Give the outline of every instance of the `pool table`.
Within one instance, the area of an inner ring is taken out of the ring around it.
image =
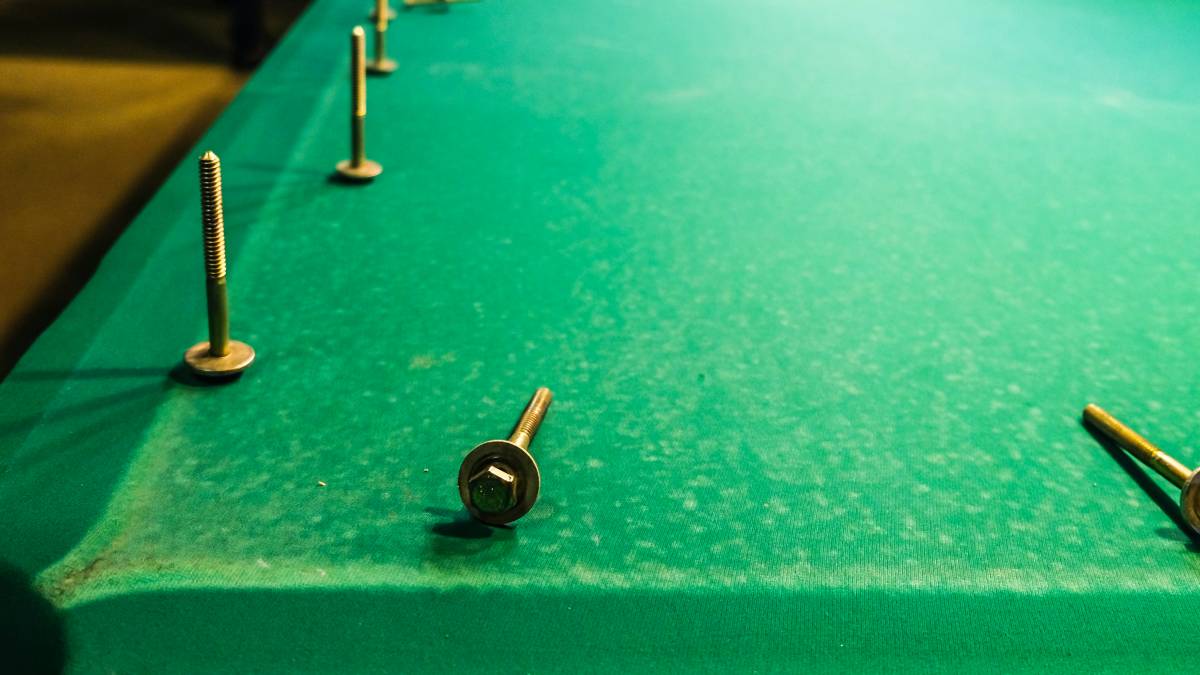
[[[1095,401],[1190,465],[1200,464],[1200,49],[1200,4],[1093,0],[875,3],[858,0],[500,0],[400,11],[388,34],[397,72],[369,80],[365,150],[385,171],[366,186],[330,180],[335,164],[349,155],[349,32],[371,9],[367,0],[317,0],[110,251],[93,279],[0,385],[0,590],[8,599],[8,650],[30,669],[101,673],[768,671],[825,672],[1195,672],[1200,549],[1181,526],[1173,490],[1080,422],[1082,406]],[[215,385],[188,375],[180,356],[206,332],[196,157],[210,148],[222,157],[233,337],[253,345],[259,358],[240,379]],[[455,481],[464,454],[483,440],[505,437],[537,386],[556,394],[531,450],[541,467],[541,499],[512,527],[487,527],[468,518]]]

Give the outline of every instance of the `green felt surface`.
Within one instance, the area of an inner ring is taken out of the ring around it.
[[[234,336],[255,346],[260,359],[239,382],[197,387],[175,365],[205,330],[195,161],[185,161],[106,259],[96,277],[0,387],[0,560],[26,573],[63,616],[71,672],[528,671],[642,669],[653,663],[691,670],[1187,670],[1200,558],[1170,516],[1174,489],[1120,463],[1078,423],[1079,409],[1095,400],[1189,463],[1197,463],[1197,206],[1200,177],[1200,7],[1191,2],[938,3],[495,0],[399,15],[389,38],[401,70],[368,86],[367,151],[386,168],[375,184],[354,188],[327,180],[348,149],[347,32],[366,12],[363,0],[319,0],[199,146],[223,156]],[[532,449],[542,466],[543,498],[511,531],[468,524],[454,486],[459,461],[476,442],[505,435],[537,385],[557,395]]]

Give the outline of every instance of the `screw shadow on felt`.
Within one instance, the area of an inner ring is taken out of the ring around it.
[[[1083,427],[1093,438],[1133,480],[1137,485],[1171,520],[1175,526],[1174,530],[1167,528],[1158,528],[1155,533],[1164,538],[1186,542],[1188,550],[1200,553],[1200,535],[1194,533],[1184,520],[1177,501],[1162,488],[1150,474],[1139,465],[1137,461],[1122,449],[1111,439],[1086,421],[1081,421]]]
[[[435,507],[428,507],[423,510],[429,514],[450,519],[435,524],[430,528],[432,533],[444,537],[467,540],[479,540],[491,538],[498,533],[511,533],[513,528],[509,526],[490,526],[473,519],[465,509],[458,510]]]
[[[463,509],[451,509],[430,506],[424,509],[426,513],[436,516],[439,521],[431,525],[424,558],[427,564],[447,572],[453,572],[474,569],[505,559],[513,552],[517,544],[516,530],[509,526],[490,526],[475,520]]]
[[[486,567],[503,560],[513,553],[517,545],[516,532],[513,527],[486,525],[470,517],[466,510],[434,507],[426,507],[424,512],[436,516],[439,521],[430,526],[430,535],[427,539],[424,557],[425,563],[446,573],[466,572]]]
[[[177,386],[193,389],[201,389],[219,387],[236,382],[243,377],[244,373],[237,373],[222,377],[202,377],[196,374],[184,362],[179,362],[171,368],[167,378]]]

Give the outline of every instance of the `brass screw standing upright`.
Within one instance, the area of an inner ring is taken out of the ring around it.
[[[227,376],[242,372],[253,362],[256,352],[248,345],[230,338],[222,196],[220,159],[214,152],[208,151],[199,160],[199,168],[209,333],[209,340],[195,345],[185,352],[184,361],[197,375],[209,377]]]
[[[458,479],[460,498],[472,516],[485,523],[499,525],[513,522],[528,512],[537,500],[540,489],[540,471],[528,449],[554,396],[548,388],[541,387],[536,392],[525,409],[508,440],[487,441],[475,447],[465,458],[460,468]]]
[[[397,68],[397,63],[386,56],[386,35],[389,22],[387,8],[387,0],[378,0],[374,19],[375,25],[375,48],[374,59],[367,66],[367,71],[373,74],[386,75],[394,72]]]
[[[1180,501],[1181,512],[1184,520],[1196,533],[1200,534],[1200,471],[1189,469],[1119,421],[1110,414],[1094,404],[1090,404],[1085,407],[1083,414],[1085,420],[1100,430],[1125,450],[1165,478],[1181,490]]]
[[[338,163],[336,170],[345,179],[357,182],[366,182],[381,174],[382,168],[379,164],[366,158],[364,132],[366,112],[365,41],[365,34],[362,27],[354,27],[351,36],[351,79],[352,85],[351,108],[351,158]]]

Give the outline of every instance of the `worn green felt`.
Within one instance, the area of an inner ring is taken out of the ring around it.
[[[1188,463],[1200,463],[1197,187],[1200,183],[1200,8],[1195,3],[1114,1],[915,3],[671,0],[497,0],[401,14],[388,35],[401,70],[368,86],[367,152],[386,169],[369,187],[327,180],[348,149],[348,31],[368,10],[365,0],[318,0],[203,141],[223,158],[234,337],[253,344],[260,358],[239,382],[200,387],[177,368],[183,349],[206,337],[195,160],[185,160],[105,260],[94,279],[0,387],[0,561],[24,571],[64,617],[70,672],[307,672],[684,670],[1115,671],[1190,670],[1200,557],[1173,519],[1171,486],[1120,462],[1078,422],[1084,403],[1100,403]],[[531,393],[544,384],[557,396],[532,449],[542,468],[542,499],[512,530],[468,523],[454,484],[461,457],[479,441],[506,436]]]

